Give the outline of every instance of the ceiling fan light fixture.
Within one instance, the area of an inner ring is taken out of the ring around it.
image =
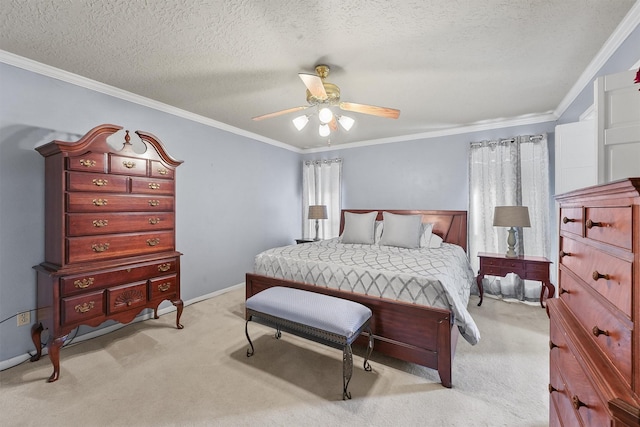
[[[320,124],[319,127],[319,134],[321,137],[325,137],[330,135],[330,131],[331,132],[329,127],[328,124]]]
[[[327,107],[324,107],[319,110],[318,116],[321,123],[326,124],[330,122],[333,118],[333,114],[331,110]]]
[[[345,131],[349,131],[352,127],[355,121],[353,118],[346,116],[341,116],[339,117],[338,118],[338,122]]]
[[[305,128],[305,127],[309,121],[309,119],[307,115],[303,115],[293,119],[292,121],[297,130],[300,131]]]

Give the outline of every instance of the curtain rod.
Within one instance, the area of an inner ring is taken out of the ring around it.
[[[335,159],[331,159],[313,160],[314,161],[308,160],[304,161],[305,166],[306,165],[317,165],[324,164],[337,163],[342,162],[342,158],[333,158]]]
[[[543,134],[539,134],[537,135],[525,135],[512,138],[503,139],[495,140],[487,141],[489,140],[475,142],[471,142],[470,145],[473,147],[480,146],[484,144],[490,144],[490,145],[502,143],[512,143],[519,139],[521,143],[533,142],[541,140],[546,136]]]

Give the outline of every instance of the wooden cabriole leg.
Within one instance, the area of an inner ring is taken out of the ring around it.
[[[43,330],[43,327],[41,323],[32,325],[31,334],[32,340],[36,349],[36,354],[31,357],[30,360],[32,362],[38,361],[41,356],[41,346],[42,348],[41,339],[41,334]]]
[[[67,336],[64,336],[53,339],[51,337],[47,346],[50,359],[53,366],[54,370],[50,377],[49,376],[48,382],[53,382],[58,380],[60,372],[60,362],[59,364],[60,356],[60,350]]]
[[[184,305],[182,300],[180,299],[172,301],[173,305],[177,307],[176,327],[179,329],[183,329],[183,325],[181,323],[180,325],[180,320],[183,310]]]

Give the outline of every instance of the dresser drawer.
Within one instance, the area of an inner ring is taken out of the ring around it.
[[[108,297],[108,313],[111,314],[129,310],[144,306],[147,302],[147,282],[138,282],[140,283],[129,284],[121,286],[106,289]]]
[[[560,389],[559,395],[564,394],[570,402],[578,421],[568,425],[601,426],[606,426],[610,425],[610,419],[606,409],[606,404],[600,400],[592,385],[588,379],[590,375],[584,372],[568,346],[562,345],[557,348],[552,349],[550,353],[550,363],[558,369],[564,381],[564,385],[565,389]],[[564,402],[564,398],[558,398],[559,403]],[[566,402],[562,404],[566,407]],[[558,405],[556,409],[562,406]]]
[[[175,275],[153,278],[149,283],[150,295],[150,300],[159,299],[169,299],[176,295],[177,289],[177,276]]]
[[[75,213],[67,215],[67,236],[71,237],[80,236],[134,232],[139,232],[168,229],[174,229],[175,217],[173,212],[145,212],[143,213]]]
[[[109,172],[113,174],[119,174],[141,176],[147,176],[147,162],[145,159],[134,157],[127,157],[113,154],[109,154]]]
[[[618,318],[603,305],[586,289],[584,285],[576,281],[568,274],[560,270],[560,280],[562,284],[562,290],[560,297],[567,305],[594,342],[607,356],[620,373],[627,383],[631,384],[632,366],[631,350],[632,326],[630,320],[627,324]]]
[[[158,276],[165,276],[169,273],[177,273],[177,258],[169,258],[158,261],[147,263],[130,265],[125,268],[112,269],[77,275],[68,276],[61,278],[61,292],[62,296],[68,296],[87,292],[105,288],[111,286],[119,285],[147,279],[148,278]]]
[[[562,207],[560,210],[560,229],[574,234],[581,235],[583,234],[583,228],[584,224],[583,217],[583,211],[582,207]]]
[[[130,195],[89,193],[73,192],[67,194],[67,210],[72,213],[77,212],[131,212],[154,211],[174,211],[174,198],[170,196],[153,195]]]
[[[132,180],[132,186],[131,191],[135,194],[149,194],[170,195],[174,195],[174,181],[165,179],[143,178],[134,177]]]
[[[63,298],[61,302],[62,308],[62,324],[68,324],[82,322],[100,316],[104,316],[105,312],[104,307],[104,291],[99,291],[74,297]]]
[[[555,364],[551,364],[550,369],[550,375],[549,390],[550,394],[549,399],[550,413],[549,426],[573,426],[576,422],[576,415],[571,402],[571,399],[568,393],[566,385],[557,369]]]
[[[73,237],[67,239],[68,256],[67,263],[76,263],[91,261],[98,261],[122,257],[142,255],[152,253],[169,251],[174,250],[174,232],[172,231],[146,233],[110,235],[82,237]]]
[[[586,283],[624,312],[627,316],[631,316],[631,294],[632,282],[631,282],[633,263],[625,261],[602,252],[587,245],[581,244],[571,239],[561,237],[560,242],[560,264],[572,271]]]
[[[128,193],[128,177],[104,174],[87,173],[77,172],[67,172],[67,190],[72,191],[110,192],[113,193]]]
[[[585,221],[586,233],[586,237],[595,240],[630,250],[632,249],[632,209],[630,205],[626,207],[586,208],[586,217]]]
[[[99,153],[87,152],[80,156],[67,157],[67,169],[72,170],[94,172],[106,172],[105,167],[105,153]]]
[[[170,168],[158,161],[151,161],[151,172],[150,176],[156,178],[163,178],[174,179],[174,174],[175,172],[173,168]]]

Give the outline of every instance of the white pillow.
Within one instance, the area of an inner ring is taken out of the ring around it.
[[[360,214],[348,212],[344,213],[345,217],[344,228],[341,243],[358,244],[373,244],[375,240],[374,235],[374,225],[378,212],[374,211],[368,213]]]
[[[422,224],[422,231],[420,241],[420,247],[424,248],[429,247],[429,242],[431,238],[432,235],[433,225],[432,223],[426,223]]]
[[[383,221],[375,221],[375,228],[374,243],[379,245],[383,231],[384,223]]]
[[[429,248],[440,248],[443,241],[443,240],[440,236],[436,234],[432,234],[429,243]]]
[[[400,215],[387,212],[383,212],[384,228],[380,244],[388,246],[393,246],[407,248],[419,248],[420,242],[422,223],[422,215]]]

